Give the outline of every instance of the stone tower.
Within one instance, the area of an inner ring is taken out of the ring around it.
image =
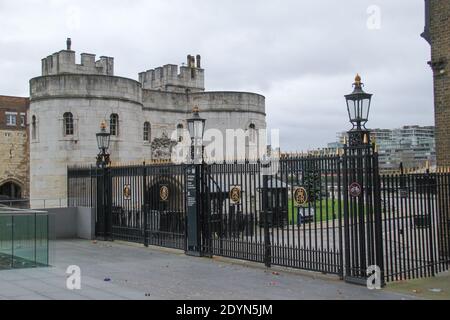
[[[431,60],[429,63],[433,71],[434,81],[435,111],[436,139],[437,166],[450,166],[450,82],[448,64],[450,57],[450,1],[434,0],[425,0],[426,12],[426,19],[425,30],[422,36],[431,44]]]
[[[266,129],[265,97],[257,93],[226,91],[205,91],[204,71],[200,55],[188,55],[187,65],[180,66],[169,64],[140,73],[139,81],[114,75],[114,58],[102,56],[97,60],[95,54],[81,53],[81,63],[76,62],[76,52],[72,50],[72,41],[68,38],[66,48],[42,59],[42,74],[30,80],[30,111],[28,123],[30,127],[30,190],[31,206],[36,209],[45,198],[46,207],[59,206],[60,202],[67,198],[67,166],[94,164],[98,151],[96,136],[102,122],[107,122],[111,137],[109,152],[113,163],[133,163],[151,160],[170,159],[173,146],[189,141],[187,130],[187,119],[191,117],[193,108],[198,107],[203,118],[207,119],[205,136],[206,152],[213,149],[216,162],[228,155],[224,141],[228,131],[246,136],[244,150],[254,150],[256,140],[250,138],[255,129]]]

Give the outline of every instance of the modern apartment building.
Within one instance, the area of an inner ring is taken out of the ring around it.
[[[379,160],[380,168],[384,170],[397,170],[402,163],[405,168],[416,168],[423,167],[427,165],[432,166],[436,165],[436,155],[435,128],[432,126],[424,126],[412,125],[394,129],[371,129],[371,139],[377,144],[379,152]],[[347,136],[347,132],[341,132],[337,134],[337,142],[328,144],[328,148],[342,147]]]

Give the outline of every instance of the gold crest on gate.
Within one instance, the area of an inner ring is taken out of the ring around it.
[[[131,200],[131,186],[129,185],[124,185],[123,192],[123,196],[124,200]]]
[[[163,201],[168,201],[169,197],[169,188],[166,186],[161,186],[160,191],[160,200]]]
[[[238,186],[233,186],[230,192],[230,199],[232,204],[239,204],[241,201],[241,188]]]
[[[294,198],[295,206],[299,207],[305,205],[308,201],[308,195],[307,190],[303,187],[299,187],[295,189],[294,194]]]

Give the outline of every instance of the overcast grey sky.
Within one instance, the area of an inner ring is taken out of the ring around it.
[[[361,74],[368,92],[374,93],[372,114],[368,127],[390,128],[410,124],[433,125],[433,111],[432,72],[426,63],[430,57],[429,45],[419,36],[424,26],[424,0],[317,0],[313,1],[299,0],[135,0],[131,1],[107,0],[0,0],[0,94],[28,96],[28,79],[40,75],[41,58],[65,48],[65,38],[72,37],[73,50],[115,57],[115,74],[136,79],[139,72],[168,63],[182,64],[187,54],[201,54],[206,72],[206,90],[231,90],[252,91],[266,95],[267,119],[269,127],[281,129],[281,145],[284,150],[299,150],[326,146],[328,142],[335,141],[335,133],[349,128],[343,95],[352,91],[351,85],[357,71]],[[380,9],[380,16],[374,11],[367,10],[374,5]]]

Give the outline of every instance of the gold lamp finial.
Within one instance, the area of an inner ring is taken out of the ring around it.
[[[199,113],[199,107],[197,106],[195,106],[192,111],[194,113]]]
[[[107,124],[106,126],[106,121],[103,120],[101,123],[100,128],[102,130],[106,130]]]
[[[362,80],[360,75],[358,74],[360,73],[358,73],[355,78],[355,83],[356,85],[360,85]]]
[[[368,139],[368,135],[366,134],[364,134],[364,139],[363,140],[364,144],[368,144],[369,140]]]

